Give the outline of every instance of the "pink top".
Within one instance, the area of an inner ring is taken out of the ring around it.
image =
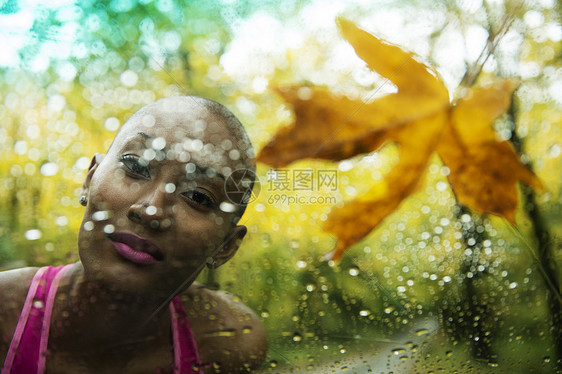
[[[55,267],[51,266],[40,268],[33,278],[5,360],[1,374],[43,374],[45,370],[46,358],[48,354],[48,342],[50,323],[55,297],[60,281],[66,272],[73,264]],[[181,374],[202,373],[195,342],[186,313],[181,302],[178,297],[174,297],[170,305],[174,355],[174,374]]]

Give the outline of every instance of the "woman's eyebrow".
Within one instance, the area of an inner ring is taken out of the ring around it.
[[[139,135],[145,139],[151,139],[151,137],[145,133],[143,132],[138,132],[137,135]]]
[[[129,145],[131,143],[136,140],[139,136],[146,140],[152,139],[152,137],[143,132],[139,132],[137,133],[127,137],[124,142],[125,146]]]
[[[195,167],[195,171],[199,174],[206,176],[212,178],[210,177],[216,176],[220,178],[224,181],[226,181],[226,180],[225,176],[214,169],[209,167],[203,166],[193,162],[191,162]],[[134,137],[141,136],[144,140],[149,140],[153,138],[149,135],[143,132],[138,132]],[[167,152],[167,148],[165,146],[162,150],[163,152]]]

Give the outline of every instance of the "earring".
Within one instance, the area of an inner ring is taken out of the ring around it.
[[[86,206],[88,202],[87,196],[86,195],[82,195],[81,197],[80,195],[79,202],[82,206]]]
[[[217,262],[211,257],[208,257],[206,260],[206,264],[209,269],[213,270],[217,268],[218,266]]]

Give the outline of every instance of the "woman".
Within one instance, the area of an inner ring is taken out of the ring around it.
[[[245,372],[260,365],[264,360],[267,344],[263,326],[254,313],[230,295],[191,283],[203,268],[220,266],[234,255],[246,233],[246,227],[237,224],[247,201],[229,201],[227,189],[244,189],[243,197],[250,193],[253,181],[228,178],[237,169],[254,170],[251,144],[238,120],[219,103],[196,97],[174,97],[160,100],[139,110],[121,127],[105,157],[95,154],[83,184],[80,199],[85,211],[78,239],[80,262],[57,268],[26,268],[0,273],[0,360],[4,361],[3,373],[146,373]]]

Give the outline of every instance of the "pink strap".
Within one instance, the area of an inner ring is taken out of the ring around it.
[[[170,307],[172,330],[174,350],[174,374],[182,374],[203,373],[199,360],[196,343],[185,311],[180,299],[176,296],[172,300]]]
[[[45,311],[44,317],[42,323],[40,346],[39,352],[38,367],[38,373],[44,373],[46,361],[47,351],[47,346],[49,335],[50,323],[56,294],[60,281],[68,269],[74,265],[70,264],[63,267],[56,275],[49,289],[46,300]]]
[[[11,370],[25,327],[27,323],[33,302],[40,280],[45,272],[47,271],[48,267],[43,267],[38,270],[34,276],[27,294],[26,299],[11,342],[7,356],[4,363],[4,366],[1,373],[4,374],[9,374]]]
[[[56,292],[60,281],[66,272],[73,264],[56,267],[49,266],[39,269],[33,278],[13,337],[5,363],[2,374],[18,373],[41,374],[45,371],[45,361],[47,353],[48,333]]]

